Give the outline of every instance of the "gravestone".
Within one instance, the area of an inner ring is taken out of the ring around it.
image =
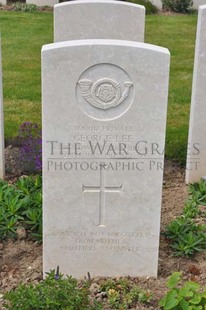
[[[206,4],[206,0],[193,0],[193,7],[194,9],[198,9],[199,7],[200,6]]]
[[[76,40],[43,46],[42,54],[42,70],[43,138],[44,218],[43,257],[44,273],[59,265],[62,273],[81,278],[90,272],[91,276],[157,276],[162,185],[169,71],[169,53],[167,49],[142,43],[116,40]]]
[[[1,49],[1,37],[0,40],[0,178],[3,179],[5,175],[5,167],[4,150],[4,122],[3,105],[3,95],[2,78],[2,66]]]
[[[206,5],[199,7],[198,22],[197,28],[196,43],[195,57],[193,78],[192,95],[191,104],[190,119],[189,128],[188,149],[186,171],[186,183],[197,181],[202,177],[206,176],[206,117],[205,119],[206,111],[206,52]]]
[[[54,10],[54,42],[85,39],[110,39],[129,40],[133,41],[144,42],[145,14],[145,8],[146,7],[130,3],[112,0],[81,0],[68,2],[55,5]]]
[[[26,0],[26,3],[29,4],[34,4],[38,6],[53,6],[58,3],[59,3],[59,0]]]
[[[156,6],[159,10],[162,10],[162,5],[163,7],[162,2],[162,0],[150,0],[150,2]]]

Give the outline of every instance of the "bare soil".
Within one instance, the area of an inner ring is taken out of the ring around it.
[[[26,283],[32,282],[34,283],[42,280],[42,245],[28,240],[20,231],[18,240],[10,240],[0,243],[0,296],[6,291],[13,289],[21,282]],[[165,294],[167,277],[174,271],[182,271],[185,280],[191,279],[205,285],[206,283],[206,253],[200,253],[192,258],[174,257],[167,240],[161,234],[160,243],[159,261],[158,274],[158,279],[148,277],[146,278],[131,278],[132,281],[145,289],[149,289],[153,292],[154,296],[153,300],[150,305],[145,306],[137,305],[136,309],[158,309],[158,300]],[[165,166],[162,207],[161,230],[173,219],[182,213],[187,194],[187,186],[184,180],[184,170],[175,163],[166,160]],[[104,280],[101,278],[92,279],[91,289],[93,298],[99,298],[97,286]],[[104,309],[110,309],[106,304]],[[0,304],[0,309],[4,308]]]

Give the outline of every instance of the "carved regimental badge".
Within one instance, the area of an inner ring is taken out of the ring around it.
[[[116,81],[112,79],[108,78],[102,78],[94,82],[88,79],[82,79],[77,82],[80,86],[82,95],[87,102],[93,106],[100,109],[106,109],[113,108],[121,104],[128,96],[130,88],[133,84],[133,83],[129,81],[125,81],[124,84],[124,89],[122,89],[121,84]]]
[[[77,102],[82,111],[88,116],[94,119],[106,121],[114,119],[121,117],[124,113],[128,111],[133,101],[134,95],[134,85],[128,73],[124,70],[118,66],[110,63],[100,63],[102,64],[97,64],[86,69],[79,77],[76,83],[76,96]]]

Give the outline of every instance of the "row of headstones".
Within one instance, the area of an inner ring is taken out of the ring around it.
[[[134,276],[149,275],[156,276],[157,272],[162,184],[168,89],[170,55],[167,49],[143,43],[145,11],[143,7],[127,3],[112,1],[91,1],[66,2],[56,6],[54,12],[54,25],[55,43],[43,47],[42,52],[43,157],[44,199],[44,271],[48,271],[59,265],[63,273],[81,277],[89,271],[92,275],[113,276],[129,275]],[[206,155],[204,105],[205,68],[206,64],[205,54],[206,6],[202,6],[200,10],[198,25],[196,53],[191,116],[190,141],[202,164],[198,177],[202,177],[206,172]],[[195,174],[194,170],[187,170],[187,179],[191,181],[189,171]],[[2,77],[0,70],[0,89]],[[2,92],[0,99],[2,108]],[[191,178],[197,179],[197,174]],[[3,155],[3,144],[1,150]]]
[[[59,3],[59,0],[26,0],[26,3],[29,4],[34,4],[38,6],[54,6],[54,5]],[[206,4],[206,0],[193,0],[193,8],[198,9],[199,6],[205,4]],[[160,9],[162,9],[162,1],[160,0],[151,0],[152,3]],[[4,6],[5,5],[7,4],[7,0],[1,0],[1,2]]]
[[[43,139],[44,215],[44,268],[45,272],[59,265],[63,273],[81,277],[89,271],[94,276],[129,276],[157,275],[163,169],[168,90],[170,55],[167,49],[143,43],[145,11],[143,7],[127,3],[112,1],[76,1],[55,6],[54,15],[54,37],[56,43],[44,46],[42,50],[42,69]],[[191,130],[192,133],[201,116],[203,118],[192,144],[195,151],[199,148],[198,157],[203,156],[203,167],[198,179],[206,169],[206,163],[204,126],[205,122],[204,115],[204,74],[205,40],[204,35],[198,34],[193,94]],[[199,32],[205,33],[206,17],[203,23],[202,11],[206,12],[206,6],[200,8]],[[201,99],[200,107],[197,107],[196,97]],[[201,88],[200,94],[194,95]],[[201,60],[201,68],[197,63]],[[201,145],[197,145],[196,137]]]

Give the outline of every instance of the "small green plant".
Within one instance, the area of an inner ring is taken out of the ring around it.
[[[167,238],[171,240],[171,246],[174,251],[175,256],[190,256],[198,252],[204,251],[206,248],[206,226],[194,223],[192,220],[182,216],[172,221],[171,222],[166,228],[164,234]]]
[[[191,9],[192,9],[193,1],[191,0],[162,0],[163,6],[166,9],[172,10],[172,11],[180,13],[190,13]]]
[[[101,291],[105,291],[107,294],[108,299],[108,303],[111,307],[113,309],[127,309],[133,307],[134,307],[137,302],[148,303],[151,301],[152,297],[152,293],[149,291],[145,291],[133,284],[127,279],[121,279],[117,281],[113,280],[114,279],[110,279],[103,282],[100,289]]]
[[[206,205],[206,181],[204,180],[199,180],[201,181],[190,184],[189,189],[189,200],[196,204]]]
[[[198,207],[198,205],[189,199],[188,200],[186,203],[184,208],[183,209],[183,214],[185,217],[186,218],[191,219],[195,218],[201,213]]]
[[[16,11],[27,12],[32,13],[37,11],[37,6],[34,4],[29,4],[17,2],[14,4],[13,5],[13,10]]]
[[[19,285],[16,289],[6,293],[4,296],[4,308],[11,310],[36,310],[45,309],[52,310],[101,310],[103,306],[99,303],[95,301],[93,305],[89,298],[89,286],[86,282],[82,284],[82,287],[79,287],[76,279],[69,277],[63,278],[63,274],[55,273],[55,271],[51,271],[47,276],[45,280],[37,284]]]
[[[188,281],[182,286],[180,286],[181,279],[182,275],[180,272],[174,272],[169,278],[167,284],[167,288],[168,286],[169,290],[166,295],[160,300],[159,305],[159,306],[165,310],[201,310],[206,309],[206,288],[204,288],[201,292],[200,287],[200,286],[197,282]]]
[[[204,251],[206,248],[206,225],[197,224],[196,217],[201,220],[201,216],[204,216],[204,214],[199,208],[200,205],[206,205],[206,181],[202,180],[200,182],[194,183],[189,186],[189,196],[186,202],[185,206],[183,210],[183,215],[171,221],[168,226],[166,226],[164,234],[171,242],[171,246],[176,256],[182,256],[180,255],[190,256],[198,252]]]
[[[11,185],[6,182],[2,181],[0,183],[0,238],[4,239],[8,237],[16,237],[16,232],[17,228],[23,226],[28,232],[34,240],[41,241],[42,239],[42,178],[39,176],[34,177],[36,178],[30,177],[20,178],[15,184]]]

